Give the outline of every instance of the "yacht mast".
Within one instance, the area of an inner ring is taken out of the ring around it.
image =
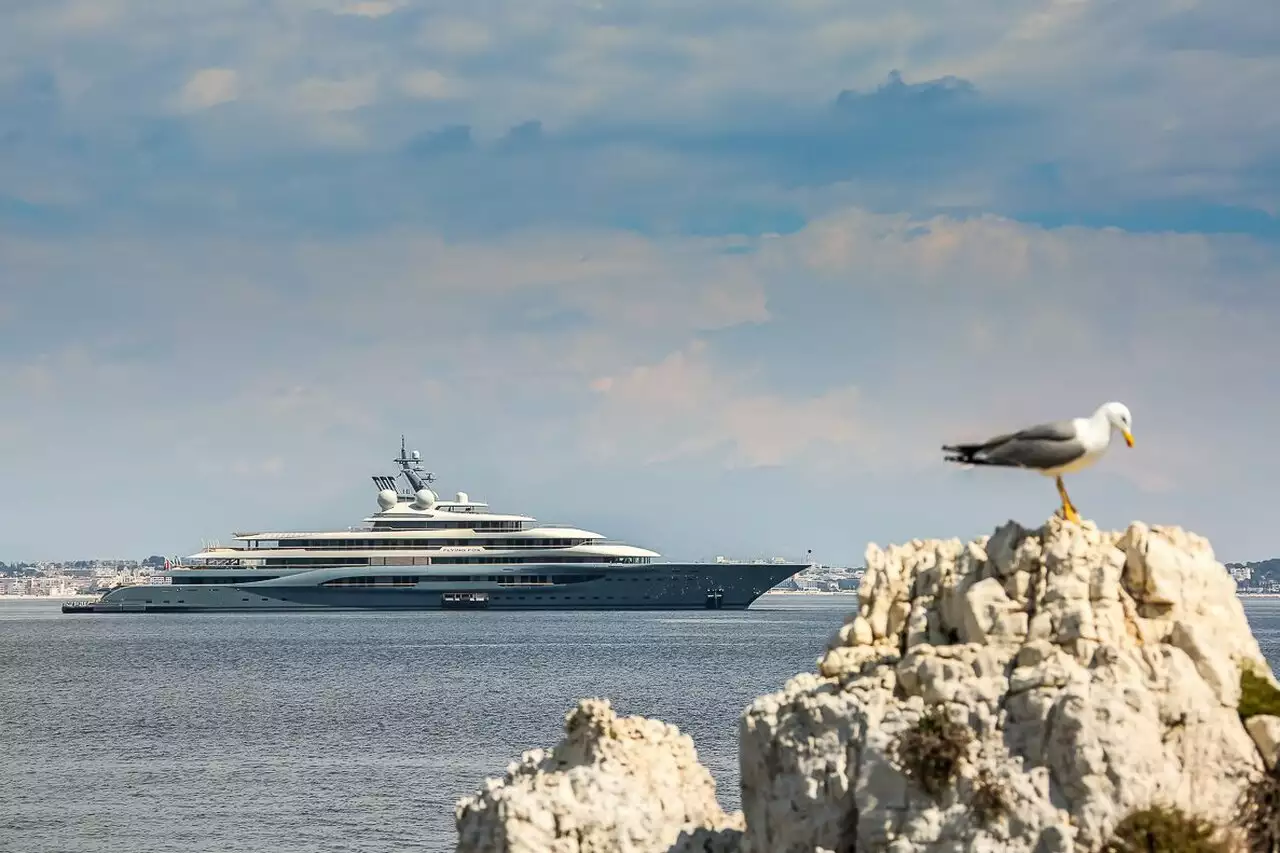
[[[415,450],[411,455],[406,451],[405,437],[402,433],[400,455],[394,460],[411,485],[414,494],[428,486],[435,478],[433,473],[424,470],[419,452]]]

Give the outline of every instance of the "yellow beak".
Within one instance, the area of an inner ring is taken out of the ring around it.
[[[1122,433],[1128,447],[1133,448],[1135,443],[1134,439],[1130,431],[1126,430],[1122,430]]]

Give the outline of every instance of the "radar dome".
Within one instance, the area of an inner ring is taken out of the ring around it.
[[[429,509],[435,506],[437,499],[436,495],[428,488],[424,488],[416,491],[414,506],[420,509]]]
[[[385,489],[378,492],[377,500],[380,507],[385,510],[390,509],[396,505],[397,501],[397,495],[395,491],[390,489]]]

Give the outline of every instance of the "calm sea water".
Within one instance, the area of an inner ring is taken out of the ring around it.
[[[792,673],[813,669],[815,659],[855,599],[841,596],[767,596],[745,613],[490,613],[63,616],[55,604],[35,601],[0,602],[0,851],[8,853],[263,853],[452,851],[454,803],[528,748],[555,744],[564,714],[580,696],[607,695],[621,713],[656,716],[688,731],[717,780],[723,805],[737,808],[736,718],[754,696],[777,689]],[[1280,661],[1280,599],[1251,599],[1245,604],[1254,629],[1273,667]]]

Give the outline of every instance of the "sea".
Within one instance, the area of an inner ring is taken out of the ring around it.
[[[279,614],[63,615],[52,600],[0,601],[0,853],[433,853],[455,849],[454,804],[531,748],[555,745],[565,714],[582,697],[609,697],[618,713],[658,717],[691,735],[727,809],[738,808],[737,727],[740,714],[755,696],[777,690],[796,672],[812,671],[827,642],[857,602],[853,595],[767,595],[745,612],[466,612]],[[1248,598],[1244,609],[1273,669],[1280,661],[1280,598]]]

